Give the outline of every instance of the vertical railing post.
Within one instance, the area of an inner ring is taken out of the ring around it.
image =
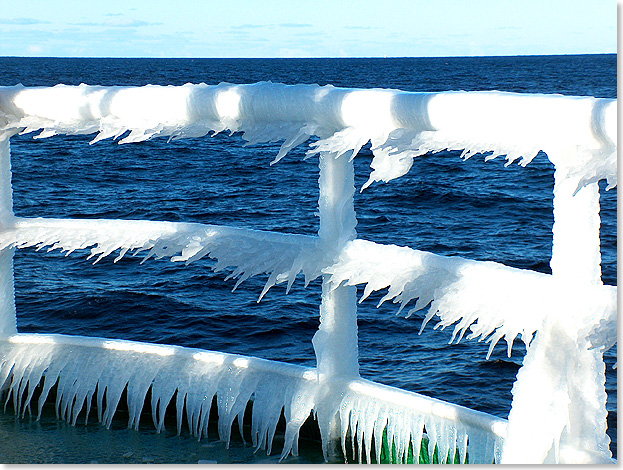
[[[557,169],[554,174],[555,183],[553,204],[554,222],[552,229],[553,236],[552,257],[550,263],[553,276],[570,283],[589,284],[602,284],[601,277],[600,228],[600,201],[599,188],[597,183],[590,184],[581,189],[574,195],[577,184],[574,180],[566,178],[562,170]]]
[[[329,457],[334,451],[340,428],[339,418],[336,414],[339,404],[341,390],[338,386],[346,380],[359,377],[357,333],[357,317],[356,286],[341,286],[331,289],[327,278],[323,277],[319,328],[312,340],[316,356],[320,391],[316,409],[324,445],[325,457]],[[356,220],[353,197],[354,191],[354,171],[353,162],[345,154],[336,159],[333,153],[320,153],[320,170],[319,185],[320,189],[319,206],[320,225],[319,236],[323,248],[328,252],[338,253],[345,244],[356,237]]]
[[[601,277],[600,228],[600,197],[598,183],[592,183],[576,192],[577,183],[572,179],[567,178],[564,171],[557,169],[555,173],[554,200],[553,249],[550,265],[553,277],[570,285],[603,285]],[[556,318],[558,325],[566,324],[569,335],[568,342],[576,348],[573,367],[564,371],[569,400],[568,413],[568,423],[562,434],[560,445],[562,449],[561,462],[567,464],[564,453],[565,449],[575,452],[580,448],[595,453],[593,457],[607,460],[611,455],[609,449],[610,440],[606,433],[607,425],[605,378],[605,364],[603,360],[603,352],[598,349],[592,349],[586,334],[586,319],[582,317],[575,319],[570,329],[568,318]]]
[[[358,361],[356,309],[356,286],[341,286],[331,290],[325,277],[323,278],[322,299],[320,310],[320,327],[313,340],[316,353],[318,370],[321,377],[358,377]],[[328,251],[338,252],[344,244],[356,237],[356,219],[353,200],[354,188],[354,173],[353,164],[345,154],[336,159],[333,155],[322,153],[320,157],[320,176],[319,180],[320,192],[319,205],[320,225],[319,236],[324,248]]]
[[[13,266],[13,260],[14,248],[7,248],[0,251],[0,336],[8,336],[16,333],[17,331],[14,289]],[[4,132],[0,132],[0,231],[13,225],[12,189],[11,178],[10,143],[9,140],[11,134]]]
[[[502,463],[606,463],[610,456],[606,417],[605,367],[601,350],[591,348],[586,336],[586,327],[590,320],[583,317],[581,312],[555,312],[544,321],[527,353],[513,389],[513,399],[507,436],[503,452]],[[577,180],[569,177],[564,164],[555,169],[553,210],[554,214],[552,258],[550,264],[553,277],[569,287],[601,284],[600,223],[599,187],[597,183],[589,184],[576,192]],[[542,428],[538,423],[548,423]]]

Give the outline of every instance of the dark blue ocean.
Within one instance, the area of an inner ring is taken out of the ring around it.
[[[89,147],[90,137],[55,137],[34,141],[31,134],[11,139],[15,215],[26,217],[114,218],[198,222],[307,234],[317,233],[318,158],[302,159],[307,146],[302,144],[278,164],[269,166],[280,145],[243,146],[241,135],[222,133],[215,136],[168,143],[163,139],[123,146],[108,140]],[[67,256],[28,249],[15,254],[15,281],[18,328],[21,332],[61,333],[118,338],[203,348],[309,365],[315,365],[311,339],[319,324],[320,280],[305,288],[301,279],[286,296],[284,286],[273,287],[259,305],[256,301],[267,278],[251,278],[232,293],[233,280],[224,281],[226,273],[212,273],[210,260],[205,258],[188,266],[156,259],[139,266],[140,259],[127,256],[114,265],[112,255],[93,266],[85,251]],[[56,84],[127,85],[204,83],[250,83],[265,80],[290,84],[313,83],[366,88],[394,88],[408,91],[495,90],[616,98],[616,55],[359,59],[84,59],[0,58],[0,85],[51,86]],[[503,158],[486,163],[481,155],[462,162],[457,151],[419,157],[408,174],[387,184],[377,183],[355,197],[359,238],[481,260],[492,260],[516,267],[550,273],[553,169],[545,156],[540,154],[528,167],[504,166]],[[517,340],[510,360],[504,344],[498,344],[490,360],[485,360],[488,344],[464,340],[459,345],[447,345],[452,331],[433,331],[434,321],[418,336],[424,313],[419,312],[407,319],[390,302],[376,308],[383,291],[359,305],[359,344],[361,376],[507,418],[510,407],[512,384],[526,348]],[[603,282],[616,286],[616,190],[601,193]],[[616,347],[606,354],[610,437],[616,442]],[[368,179],[371,153],[367,146],[355,160],[357,189]]]

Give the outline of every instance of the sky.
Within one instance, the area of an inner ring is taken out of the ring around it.
[[[0,0],[0,56],[87,57],[405,57],[616,53],[617,47],[617,0],[359,0],[166,0]]]

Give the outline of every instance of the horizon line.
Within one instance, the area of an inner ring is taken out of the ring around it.
[[[199,57],[173,57],[135,56],[130,57],[118,56],[22,56],[12,55],[0,56],[0,58],[41,59],[159,59],[163,60],[178,59],[184,59],[191,60],[195,59],[208,60],[298,60],[321,59],[432,59],[475,58],[523,57],[541,57],[548,56],[552,57],[561,56],[606,55],[617,55],[617,52],[591,52],[587,53],[567,53],[549,54],[545,53],[533,54],[510,54],[476,55],[421,56],[351,56],[347,57],[337,56],[320,56],[298,57]]]

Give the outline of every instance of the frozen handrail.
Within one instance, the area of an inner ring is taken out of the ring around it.
[[[177,432],[181,431],[184,413],[191,433],[199,438],[208,434],[208,421],[213,399],[217,396],[219,437],[229,444],[233,422],[237,416],[241,434],[244,414],[250,397],[254,394],[257,405],[253,408],[252,438],[254,446],[270,450],[274,433],[282,407],[287,417],[286,432],[290,437],[285,443],[282,455],[287,456],[292,451],[296,455],[298,433],[301,425],[313,408],[317,377],[314,369],[251,357],[173,346],[112,339],[51,334],[17,334],[0,340],[3,355],[0,361],[0,389],[8,389],[7,400],[12,399],[16,411],[23,416],[30,405],[36,386],[41,385],[37,414],[41,416],[42,406],[57,381],[56,409],[59,416],[75,425],[80,414],[87,423],[93,402],[97,402],[97,417],[109,429],[126,385],[130,427],[138,428],[147,393],[151,390],[151,414],[158,433],[164,429],[166,408],[174,401],[177,415]],[[301,395],[309,396],[308,400],[301,399]]]
[[[518,334],[528,347],[548,315],[584,315],[595,323],[613,321],[616,317],[616,287],[595,285],[575,286],[559,281],[550,275],[509,267],[490,261],[477,261],[456,257],[447,257],[403,247],[378,244],[362,240],[350,241],[339,253],[323,250],[318,237],[193,223],[164,222],[133,220],[16,218],[13,227],[0,231],[0,249],[34,247],[48,251],[58,249],[69,255],[72,251],[91,248],[87,259],[95,258],[94,263],[118,251],[114,259],[115,263],[127,254],[144,256],[142,262],[150,258],[169,258],[173,261],[189,263],[207,256],[217,261],[213,269],[217,272],[227,268],[234,268],[228,278],[238,278],[234,289],[251,276],[269,274],[260,298],[275,284],[287,282],[287,293],[299,273],[305,276],[305,285],[325,273],[332,289],[342,285],[366,285],[361,302],[374,291],[389,288],[379,305],[390,299],[400,303],[399,313],[413,300],[412,308],[407,315],[431,305],[421,328],[436,314],[441,318],[440,326],[445,327],[457,322],[452,339],[459,341],[471,326],[472,333],[468,337],[490,341],[489,355],[500,338],[506,340],[510,357],[513,342]],[[595,335],[592,347],[606,347],[607,337],[600,341]],[[594,333],[590,327],[584,334]]]
[[[215,272],[228,268],[234,268],[228,278],[238,278],[235,288],[249,277],[266,273],[270,275],[263,292],[262,296],[274,285],[287,281],[289,289],[299,273],[304,275],[307,283],[320,275],[322,268],[330,261],[324,258],[332,254],[318,248],[318,237],[295,234],[288,234],[224,226],[188,223],[134,220],[15,218],[12,224],[0,232],[0,249],[34,247],[38,250],[45,248],[49,251],[59,249],[68,255],[76,250],[90,248],[90,254],[87,259],[96,258],[93,264],[119,250],[114,262],[124,257],[128,252],[134,256],[143,255],[143,261],[149,258],[169,258],[173,261],[189,263],[206,256],[217,261],[214,267]]]
[[[0,340],[3,355],[0,361],[0,389],[8,388],[7,401],[11,400],[17,412],[23,416],[31,407],[35,390],[39,384],[42,390],[33,414],[41,415],[42,406],[54,384],[58,381],[56,408],[59,416],[71,423],[92,418],[92,403],[97,403],[97,418],[109,428],[126,384],[130,384],[127,395],[129,427],[138,429],[146,395],[151,392],[151,414],[158,433],[165,429],[165,410],[172,404],[176,408],[178,434],[185,420],[193,436],[206,436],[212,398],[217,397],[220,438],[229,443],[233,423],[237,416],[241,436],[243,419],[249,397],[254,396],[251,429],[252,444],[258,449],[270,449],[282,408],[286,421],[285,440],[281,455],[298,454],[298,435],[302,424],[317,405],[317,369],[251,357],[183,347],[114,339],[48,334],[17,334]],[[353,435],[361,436],[360,448],[370,461],[373,423],[394,421],[396,415],[401,415],[401,424],[409,428],[414,455],[418,455],[423,429],[427,429],[431,457],[436,443],[444,450],[438,453],[443,460],[452,445],[463,462],[469,454],[470,463],[485,462],[494,455],[493,443],[498,452],[506,431],[506,420],[439,400],[357,378],[342,385],[345,392],[340,408],[346,424],[343,441],[349,426]],[[388,442],[404,447],[403,430],[393,427],[387,434]],[[382,431],[374,434],[377,463],[381,450]],[[405,449],[397,451],[396,462],[406,461]],[[89,373],[81,373],[86,363]]]
[[[242,260],[231,263],[232,255],[214,254],[244,278],[262,270],[271,272],[265,289],[276,282],[292,281],[299,271],[324,276],[319,330],[312,340],[317,358],[317,390],[315,407],[325,448],[331,435],[330,424],[339,414],[342,434],[363,415],[353,408],[348,416],[341,414],[346,384],[359,381],[356,315],[356,283],[368,283],[368,290],[390,286],[389,296],[406,302],[411,297],[434,300],[428,316],[440,314],[442,327],[459,320],[457,333],[472,325],[472,337],[493,332],[493,340],[521,331],[530,346],[515,384],[507,434],[501,450],[501,462],[600,462],[609,459],[602,353],[612,344],[616,322],[612,288],[601,283],[599,232],[599,181],[606,179],[610,188],[617,183],[616,100],[494,92],[409,93],[396,90],[363,90],[312,85],[283,85],[264,82],[250,85],[203,85],[126,87],[70,86],[60,85],[50,88],[0,87],[0,225],[5,239],[0,254],[0,332],[5,336],[16,333],[12,273],[12,247],[40,243],[70,249],[96,244],[95,252],[104,256],[114,249],[139,248],[137,239],[107,242],[105,227],[113,221],[97,221],[100,231],[88,234],[79,221],[38,221],[13,218],[12,207],[9,138],[13,134],[41,130],[39,136],[98,133],[94,140],[123,137],[119,143],[136,142],[158,136],[195,137],[225,130],[240,132],[249,143],[283,141],[275,161],[312,136],[320,137],[306,154],[320,156],[319,237],[297,240],[279,263],[254,265]],[[551,304],[552,314],[526,317],[493,311],[463,311],[441,305],[447,296],[433,286],[462,290],[461,295],[481,291],[464,283],[476,271],[485,283],[497,271],[514,278],[518,271],[491,263],[443,259],[407,248],[384,247],[355,240],[354,173],[352,159],[369,140],[373,150],[372,173],[362,189],[376,181],[387,181],[406,174],[416,156],[446,149],[463,149],[462,157],[487,151],[487,160],[505,154],[508,162],[528,163],[542,150],[555,167],[552,275],[518,274],[531,285],[542,279],[553,287],[554,293],[540,285],[524,295],[565,296],[566,289],[583,296],[582,302]],[[157,256],[171,256],[182,250],[181,259],[190,259],[221,247],[194,238],[209,225],[173,224],[173,230],[142,242]],[[378,250],[406,254],[403,261],[416,261],[379,283],[375,276],[384,263],[367,268],[366,274],[352,272],[361,257],[355,253],[363,246],[373,257]],[[419,260],[435,260],[446,276],[417,286],[409,283],[431,273],[413,269]],[[366,432],[357,435],[369,451],[373,428],[378,436],[379,415],[372,420],[362,419]],[[260,243],[254,231],[226,232],[217,228],[221,241],[248,237]],[[287,235],[258,235],[267,246],[282,247]],[[410,434],[399,433],[398,448],[405,450]],[[589,308],[578,308],[593,299],[600,300]],[[123,221],[128,227],[139,228],[137,221]],[[156,221],[149,230],[165,227]],[[316,265],[307,263],[319,252]],[[531,343],[528,338],[537,329],[537,335]],[[57,232],[65,226],[72,234]],[[557,397],[552,403],[542,397]]]
[[[467,339],[476,338],[490,342],[489,356],[498,341],[505,338],[509,358],[514,339],[519,335],[528,349],[536,331],[541,329],[547,317],[561,316],[570,321],[574,317],[582,318],[587,327],[583,332],[585,338],[592,332],[592,327],[602,321],[616,321],[617,309],[617,286],[591,285],[574,285],[559,280],[554,276],[529,270],[510,267],[491,261],[477,261],[454,256],[450,257],[393,245],[384,245],[362,240],[355,240],[346,245],[335,262],[323,270],[330,275],[329,282],[334,288],[342,284],[366,286],[360,302],[374,292],[387,288],[387,293],[379,302],[379,306],[389,300],[400,304],[399,313],[413,300],[407,315],[430,306],[422,324],[422,330],[435,314],[441,318],[437,327],[443,328],[455,324],[451,341],[459,342],[467,330],[472,330]],[[607,339],[594,336],[592,346],[596,348],[608,347]]]
[[[156,136],[189,137],[227,130],[243,132],[251,143],[284,140],[277,159],[314,134],[322,139],[311,152],[322,151],[355,155],[366,142],[372,140],[374,156],[370,181],[386,181],[407,173],[414,157],[432,150],[447,149],[465,149],[465,156],[481,151],[493,151],[493,156],[506,154],[509,162],[521,157],[524,165],[541,150],[545,151],[555,165],[568,167],[579,185],[607,178],[611,187],[616,185],[616,153],[612,153],[617,141],[617,100],[501,92],[458,92],[418,93],[381,89],[354,89],[312,85],[286,85],[263,82],[249,85],[204,85],[123,87],[79,86],[58,85],[46,88],[0,87],[0,130],[41,131],[41,137],[57,134],[98,134],[94,141],[118,137],[131,130],[120,142],[136,142]],[[576,153],[564,152],[571,146],[582,150]]]

